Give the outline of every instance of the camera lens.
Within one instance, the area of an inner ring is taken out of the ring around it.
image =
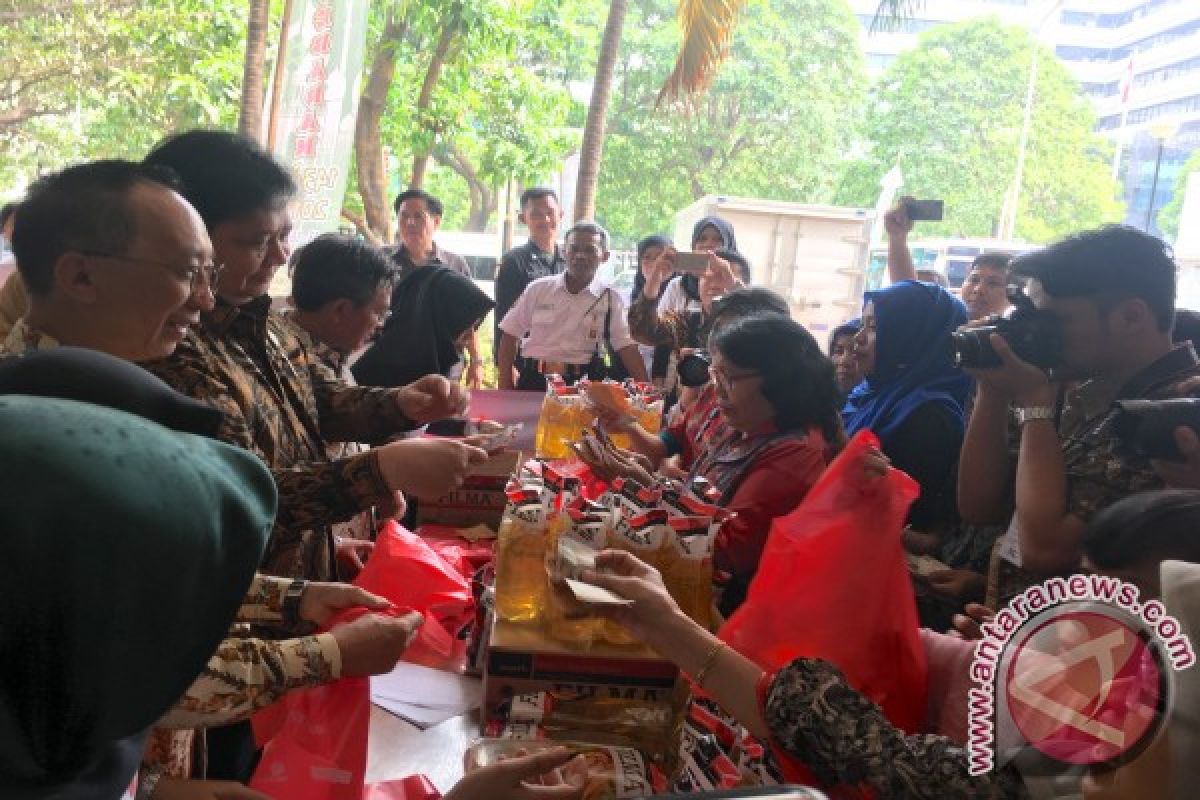
[[[987,326],[951,333],[950,342],[952,358],[956,365],[962,368],[979,368],[997,366],[1001,363],[990,342],[990,335],[998,330],[993,326]]]
[[[679,361],[676,369],[678,374],[680,383],[684,386],[690,388],[701,387],[708,383],[709,379],[710,358],[706,352],[701,351],[689,354]]]

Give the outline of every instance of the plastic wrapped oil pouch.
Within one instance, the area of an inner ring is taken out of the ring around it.
[[[547,513],[544,490],[541,486],[530,484],[522,486],[510,484],[507,493],[507,503],[501,522],[496,545],[496,574],[495,597],[496,612],[501,619],[514,622],[534,622],[539,619],[545,604],[545,583],[543,572],[547,535]]]
[[[468,773],[495,763],[501,759],[516,756],[519,750],[534,753],[565,746],[584,756],[586,773],[569,775],[569,780],[582,779],[584,783],[583,800],[618,800],[624,798],[637,798],[661,792],[666,788],[665,778],[659,769],[652,764],[636,749],[574,742],[525,741],[510,739],[481,739],[470,746],[464,755],[465,768]]]
[[[511,697],[506,710],[508,726],[533,726],[543,737],[561,741],[583,740],[612,745],[634,747],[655,761],[662,761],[678,744],[678,715],[669,703],[599,695],[562,692],[538,692]]]
[[[607,514],[590,513],[579,508],[569,508],[559,517],[565,522],[552,532],[542,571],[542,578],[548,600],[544,621],[547,634],[557,640],[581,649],[587,649],[602,631],[604,621],[594,615],[591,609],[578,602],[562,582],[564,577],[576,577],[585,566],[579,566],[582,559],[590,558],[594,564],[594,554],[608,546],[610,519]]]
[[[680,607],[692,620],[712,631],[713,579],[712,555],[716,529],[720,526],[711,517],[692,516],[676,516],[669,519],[671,531],[659,568],[668,591]]]
[[[661,568],[666,548],[672,535],[668,522],[668,514],[664,509],[655,508],[633,515],[627,512],[641,507],[628,507],[625,511],[617,517],[609,544],[609,548],[629,551],[645,562],[656,568]],[[606,641],[620,645],[629,645],[637,643],[637,639],[619,624],[606,619],[602,633]]]
[[[568,458],[573,455],[568,445],[594,421],[595,414],[576,388],[549,384],[543,401],[536,438],[536,450],[539,457],[554,459]]]

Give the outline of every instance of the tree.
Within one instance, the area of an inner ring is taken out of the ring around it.
[[[945,199],[946,221],[921,227],[931,235],[989,236],[995,230],[1006,195],[1013,184],[1030,62],[1035,42],[1027,30],[1003,25],[993,18],[937,27],[922,36],[917,49],[901,54],[872,89],[865,128],[867,151],[850,169],[839,192],[840,203],[871,206],[878,194],[880,177],[898,163],[904,175],[906,193]],[[1047,49],[1041,53],[1016,229],[1017,237],[1039,242],[1121,218],[1122,208],[1108,170],[1111,146],[1094,132],[1095,112],[1067,71]]]
[[[265,66],[270,15],[269,0],[249,0],[246,47],[239,116],[239,132],[260,140],[263,133],[263,117],[265,86]]]
[[[1200,173],[1200,148],[1192,152],[1182,166],[1176,178],[1171,200],[1160,209],[1157,218],[1158,226],[1165,236],[1173,240],[1178,236],[1181,219],[1183,204],[1188,185],[1188,178],[1194,173]]]
[[[152,145],[171,132],[199,126],[229,128],[236,127],[246,39],[246,6],[209,0],[174,0],[170,3],[143,3],[130,0],[74,0],[48,4],[39,0],[0,0],[0,24],[4,24],[4,46],[0,48],[0,152],[0,187],[21,186],[40,173],[72,162],[100,157],[141,158]]]
[[[595,196],[605,138],[606,120],[614,70],[616,63],[628,4],[627,0],[610,0],[610,5],[595,72],[580,154],[580,162],[574,206],[574,217],[576,221],[595,217]]]
[[[443,226],[482,230],[497,206],[496,187],[510,179],[534,182],[542,180],[558,166],[575,141],[565,129],[571,104],[564,77],[573,38],[563,27],[571,6],[557,0],[476,0],[472,2],[428,2],[406,6],[403,17],[388,19],[372,8],[372,59],[360,108],[356,136],[357,180],[348,190],[343,214],[374,239],[391,240],[389,194],[417,179],[448,202]],[[400,163],[413,165],[401,174]]]
[[[654,231],[669,231],[674,211],[707,194],[745,195],[792,201],[827,202],[832,199],[845,148],[857,123],[866,80],[856,21],[841,0],[775,0],[748,4],[729,57],[708,92],[694,99],[689,108],[655,106],[663,80],[677,58],[677,39],[671,21],[675,4],[669,0],[636,0],[632,8],[624,54],[617,68],[618,81],[596,216],[620,238],[628,241]]]

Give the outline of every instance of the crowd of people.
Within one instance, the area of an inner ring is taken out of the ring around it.
[[[371,614],[315,632],[341,609],[388,610],[388,602],[348,584],[369,556],[379,523],[455,487],[489,455],[466,439],[419,435],[424,426],[463,415],[484,374],[479,331],[493,312],[498,387],[543,392],[550,377],[652,381],[668,400],[659,433],[611,410],[600,413],[606,431],[627,434],[632,447],[586,457],[595,474],[651,484],[658,474],[706,480],[730,516],[713,552],[719,614],[728,616],[746,599],[774,521],[796,509],[852,435],[869,429],[880,441],[859,466],[869,476],[900,468],[921,487],[902,534],[906,551],[941,565],[912,579],[938,705],[952,707],[922,732],[900,731],[832,665],[814,656],[769,675],[679,611],[654,570],[627,553],[602,553],[588,579],[632,601],[605,612],[675,663],[751,731],[798,757],[827,785],[867,786],[879,797],[1027,797],[1032,789],[1012,765],[978,777],[966,769],[966,698],[947,699],[952,682],[961,685],[980,626],[1020,592],[1048,578],[1088,570],[1115,575],[1193,615],[1200,556],[1200,418],[1174,426],[1168,454],[1140,450],[1120,431],[1116,401],[1184,399],[1200,392],[1200,358],[1175,324],[1176,266],[1163,242],[1125,226],[1082,232],[1017,259],[987,252],[976,259],[959,295],[917,274],[906,241],[913,227],[902,203],[887,213],[889,287],[865,293],[860,316],[834,329],[823,344],[792,318],[787,297],[753,283],[753,270],[725,219],[700,219],[684,254],[661,234],[640,241],[631,303],[596,278],[611,249],[608,232],[594,222],[577,222],[560,237],[562,209],[552,189],[529,188],[519,201],[530,239],[501,260],[492,299],[472,280],[467,262],[435,244],[443,204],[418,188],[396,197],[399,243],[383,249],[340,233],[321,236],[292,253],[290,205],[298,190],[288,171],[254,141],[228,132],[194,131],[171,136],[141,160],[82,163],[40,178],[4,221],[18,267],[0,291],[0,490],[13,543],[3,586],[0,775],[5,797],[117,798],[136,780],[136,798],[261,798],[245,786],[257,756],[248,718],[294,689],[391,670],[421,623],[421,614]],[[1200,721],[1196,704],[1174,703],[1162,794],[1150,795],[1137,763],[1082,777],[1088,797],[1187,796]],[[568,751],[515,759],[468,776],[448,798],[576,797]],[[1013,303],[1041,327],[1024,339],[999,322]],[[292,272],[289,308],[276,311],[268,289],[284,265]],[[993,360],[980,364],[950,345],[957,334]]]

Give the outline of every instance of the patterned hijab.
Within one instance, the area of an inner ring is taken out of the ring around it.
[[[0,491],[4,495],[3,534],[6,553],[0,567],[0,795],[69,798],[117,797],[127,787],[140,761],[144,733],[190,685],[226,633],[259,562],[275,512],[276,492],[270,472],[250,453],[201,436],[176,432],[123,411],[60,398],[7,394],[0,397]],[[82,394],[97,387],[76,383]],[[170,394],[158,398],[172,405]]]
[[[889,440],[911,413],[928,402],[945,406],[965,429],[964,405],[971,387],[971,379],[954,365],[949,344],[949,335],[968,320],[964,305],[944,289],[932,284],[904,280],[885,289],[866,293],[864,302],[873,304],[876,328],[875,371],[851,392],[842,413],[847,435],[852,436],[864,427],[874,432],[886,448]]]

